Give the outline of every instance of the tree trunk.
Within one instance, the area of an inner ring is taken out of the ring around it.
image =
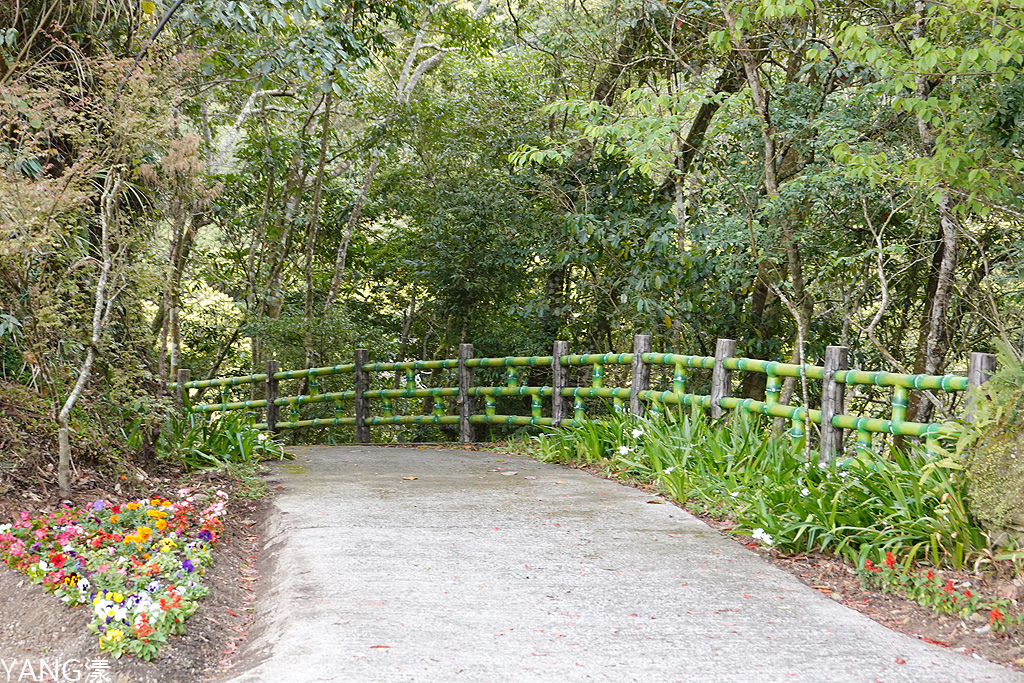
[[[328,92],[325,97],[322,121],[320,146],[317,170],[314,186],[312,214],[307,231],[305,253],[305,283],[306,289],[304,303],[304,368],[313,367],[314,359],[312,328],[313,286],[313,258],[321,208],[322,191],[329,136],[332,98],[332,94]],[[308,377],[306,383],[308,391]]]
[[[352,236],[360,217],[367,198],[372,181],[379,166],[380,157],[375,154],[366,174],[359,194],[344,230],[337,254],[334,274],[331,287],[325,305],[325,312],[329,310],[337,298],[342,278],[346,269],[347,253]]]
[[[70,413],[87,384],[102,336],[109,322],[110,316],[118,291],[110,291],[112,274],[117,256],[111,249],[111,225],[115,216],[120,195],[121,177],[109,171],[99,203],[101,232],[101,238],[99,251],[100,271],[97,277],[90,338],[85,357],[79,368],[77,380],[57,415],[59,445],[58,484],[61,495],[67,498],[71,493],[70,469],[71,457],[69,434],[69,419]]]
[[[921,327],[927,329],[923,342],[923,354],[919,354],[924,374],[937,374],[943,369],[949,342],[947,331],[947,314],[954,291],[958,247],[959,227],[953,214],[951,194],[943,188],[936,206],[939,219],[941,241],[937,246],[933,264],[938,260],[938,269],[934,272],[935,282],[934,292],[926,306],[926,323]],[[929,121],[919,117],[917,123],[922,152],[927,156],[933,156],[935,149],[936,135]],[[914,39],[924,38],[927,32],[927,3],[923,0],[915,0],[915,10],[919,16],[912,31]],[[935,406],[918,395],[914,404],[913,420],[919,422],[929,422]],[[916,77],[916,98],[926,101],[937,84],[931,76],[922,74]],[[941,256],[937,253],[941,248]]]

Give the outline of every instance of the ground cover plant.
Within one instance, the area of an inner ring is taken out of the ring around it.
[[[618,475],[649,482],[693,511],[728,521],[730,530],[781,553],[826,551],[846,559],[874,583],[884,578],[890,588],[925,605],[955,606],[958,611],[998,612],[991,626],[996,630],[1019,619],[1017,610],[1010,602],[946,592],[947,583],[929,582],[927,572],[935,568],[972,569],[986,563],[1012,566],[1013,549],[992,549],[986,530],[971,516],[965,492],[965,471],[948,455],[929,455],[922,450],[840,459],[820,466],[813,450],[808,458],[803,442],[776,435],[772,424],[739,414],[715,424],[698,412],[665,419],[614,417],[548,433],[536,439],[536,453],[541,460],[577,464],[596,465]],[[899,571],[886,565],[886,558],[900,557]],[[871,569],[885,566],[884,577]]]
[[[33,583],[40,584],[70,606],[89,605],[93,615],[88,628],[97,636],[99,648],[116,658],[128,653],[150,661],[170,635],[182,635],[186,621],[208,590],[200,583],[205,569],[212,561],[212,549],[218,540],[228,494],[220,489],[211,495],[182,489],[176,502],[157,497],[119,504],[98,500],[84,507],[67,507],[35,516],[24,510],[13,524],[0,525],[0,561],[26,574]]]

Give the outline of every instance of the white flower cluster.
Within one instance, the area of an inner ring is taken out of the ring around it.
[[[754,539],[759,541],[763,544],[769,546],[773,545],[773,540],[770,534],[766,532],[761,528],[757,528],[753,530],[752,536]]]

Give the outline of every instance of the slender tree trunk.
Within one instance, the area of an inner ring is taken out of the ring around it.
[[[379,166],[380,159],[379,155],[374,155],[370,165],[367,170],[360,192],[345,227],[336,257],[335,269],[330,290],[325,305],[325,312],[329,310],[337,298],[342,280],[346,267],[348,248],[355,228],[359,220],[367,198],[371,184]]]
[[[100,200],[100,214],[101,236],[99,249],[100,271],[97,277],[90,338],[85,357],[79,368],[77,380],[57,415],[59,450],[58,473],[58,485],[62,496],[67,497],[71,494],[71,454],[69,434],[69,415],[87,384],[103,334],[109,322],[111,313],[118,291],[109,291],[116,255],[111,249],[111,225],[116,214],[120,191],[121,177],[110,170]]]
[[[771,117],[769,93],[765,88],[759,73],[760,60],[741,33],[737,32],[735,48],[743,68],[755,107],[761,120],[761,130],[764,147],[764,187],[769,202],[779,198],[779,180],[778,171],[779,159],[775,125]],[[794,221],[784,218],[779,221],[778,227],[785,255],[786,264],[793,290],[792,305],[798,317],[796,323],[798,328],[808,329],[813,310],[813,302],[809,298],[803,274],[802,259],[796,237]],[[736,32],[736,20],[730,9],[723,7],[723,13],[730,28]]]
[[[308,226],[305,253],[305,284],[306,288],[304,304],[304,367],[314,367],[314,354],[312,330],[313,284],[313,259],[321,208],[323,183],[329,136],[332,99],[332,95],[329,91],[325,97],[321,126],[321,137],[317,170],[314,186],[312,215]]]
[[[949,344],[947,325],[947,315],[954,289],[958,250],[959,226],[953,214],[951,194],[942,187],[936,207],[939,220],[941,241],[937,244],[935,260],[939,261],[935,276],[935,290],[927,305],[927,332],[924,336],[923,363],[923,372],[927,374],[937,374],[943,369]],[[919,117],[917,121],[920,141],[925,156],[933,156],[935,149],[936,135],[929,121]],[[915,0],[915,10],[919,17],[912,30],[914,39],[925,38],[927,31],[927,3],[923,0]],[[916,77],[916,98],[926,101],[937,84],[931,76],[922,74]],[[912,419],[919,422],[929,422],[934,408],[931,402],[918,397]]]

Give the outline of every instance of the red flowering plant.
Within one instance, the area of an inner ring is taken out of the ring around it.
[[[932,569],[911,569],[908,563],[900,563],[891,551],[886,551],[884,559],[880,565],[876,565],[870,558],[864,558],[859,572],[862,582],[866,585],[879,588],[882,592],[900,595],[938,612],[967,618],[986,612],[991,630],[1000,631],[1011,625],[1024,625],[1024,614],[1018,613],[1008,620],[1007,615],[1011,607],[1009,601],[992,599],[986,600],[973,592],[964,584],[959,585],[952,579],[940,580]]]
[[[88,628],[99,637],[99,648],[115,658],[127,653],[150,660],[170,634],[183,634],[185,620],[195,612],[199,601],[209,590],[199,583],[204,570],[212,561],[211,550],[222,531],[227,495],[223,490],[207,496],[183,488],[175,502],[157,496],[116,505],[100,500],[81,508],[66,508],[35,516],[23,511],[13,524],[0,525],[0,561],[27,574],[32,582],[41,584],[69,605],[92,604],[92,619]]]

